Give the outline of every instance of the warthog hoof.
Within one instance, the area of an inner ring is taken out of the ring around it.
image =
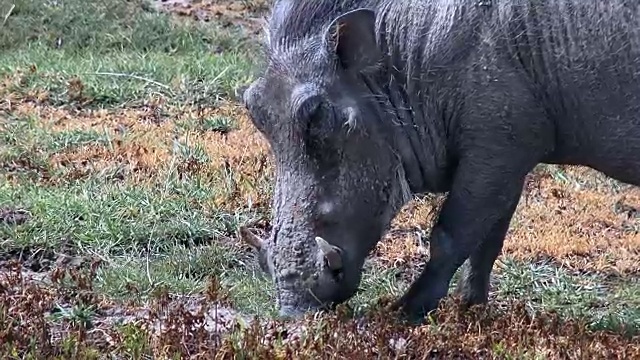
[[[437,309],[440,299],[423,297],[417,298],[410,298],[403,296],[385,307],[385,310],[391,313],[397,314],[400,318],[402,320],[412,325],[421,325],[425,323],[428,314]]]

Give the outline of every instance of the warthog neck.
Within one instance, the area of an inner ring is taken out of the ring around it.
[[[393,152],[399,157],[400,163],[399,176],[405,176],[402,180],[406,182],[411,193],[436,192],[447,191],[443,175],[448,165],[445,142],[446,142],[445,123],[441,117],[428,117],[425,106],[418,93],[410,93],[405,79],[398,79],[394,74],[386,73],[384,77],[366,80],[372,99],[376,99],[378,119],[378,123],[381,127]]]
[[[462,104],[466,64],[478,41],[476,30],[481,21],[479,12],[470,13],[462,11],[457,2],[422,1],[418,3],[411,1],[387,1],[379,1],[376,10],[378,19],[376,27],[379,48],[384,55],[381,71],[366,80],[372,97],[378,100],[380,120],[386,126],[385,133],[390,134],[392,147],[400,157],[411,191],[415,193],[449,191],[451,165],[454,154],[448,151],[450,135],[455,129]]]

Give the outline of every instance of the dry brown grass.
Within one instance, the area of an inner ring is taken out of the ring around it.
[[[413,327],[394,320],[384,310],[384,301],[365,318],[352,318],[341,309],[337,312],[319,317],[308,316],[295,324],[278,321],[253,321],[245,327],[228,316],[231,304],[216,279],[212,278],[206,291],[194,298],[175,297],[161,290],[146,306],[114,303],[96,294],[91,287],[91,279],[101,263],[89,259],[80,265],[55,267],[47,276],[46,286],[39,282],[27,281],[19,263],[13,263],[0,276],[0,353],[20,357],[28,353],[38,358],[101,358],[101,353],[123,358],[150,356],[154,358],[190,358],[229,359],[233,358],[312,359],[424,358],[429,359],[501,359],[509,357],[568,359],[585,358],[612,359],[631,359],[640,357],[640,341],[612,333],[587,331],[584,324],[562,320],[554,313],[529,313],[523,304],[515,304],[507,313],[491,307],[477,307],[465,312],[454,298],[443,303],[434,321],[438,326],[425,325]],[[38,347],[32,346],[35,339]]]
[[[544,173],[531,181],[537,185],[530,187],[520,203],[518,213],[505,245],[505,252],[527,259],[540,256],[552,256],[570,267],[616,273],[635,274],[640,272],[640,235],[637,231],[640,223],[633,214],[640,204],[640,189],[633,187],[627,187],[619,194],[602,187],[577,188],[574,184],[559,182],[548,173]],[[566,173],[570,178],[591,179],[600,177],[595,171],[582,168],[566,167]],[[627,211],[619,210],[626,207]]]
[[[258,16],[266,11],[271,2],[268,0],[248,0],[241,1],[227,0],[223,1],[215,0],[189,1],[191,0],[164,0],[159,3],[159,8],[170,12],[178,16],[206,22],[213,21],[223,26],[240,25],[249,30],[253,35],[257,34],[261,31],[262,25]]]

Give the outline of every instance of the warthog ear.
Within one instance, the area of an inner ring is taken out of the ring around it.
[[[325,40],[329,51],[335,53],[344,68],[351,71],[361,71],[368,67],[376,65],[381,57],[381,53],[377,45],[375,29],[375,22],[376,16],[373,10],[363,8],[350,11],[343,14],[333,20],[325,34]]]

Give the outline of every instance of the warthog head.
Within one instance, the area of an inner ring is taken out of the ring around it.
[[[382,55],[376,44],[375,13],[367,9],[345,11],[334,1],[279,1],[274,7],[267,34],[267,52],[268,66],[262,75],[248,87],[244,94],[244,101],[254,124],[269,142],[276,163],[276,182],[273,201],[273,228],[270,238],[262,240],[243,228],[241,234],[245,240],[258,249],[262,269],[268,272],[275,284],[279,309],[282,316],[296,316],[308,311],[341,303],[353,296],[359,287],[364,260],[381,237],[404,200],[407,190],[399,158],[394,151],[386,115],[367,83],[380,74]]]

